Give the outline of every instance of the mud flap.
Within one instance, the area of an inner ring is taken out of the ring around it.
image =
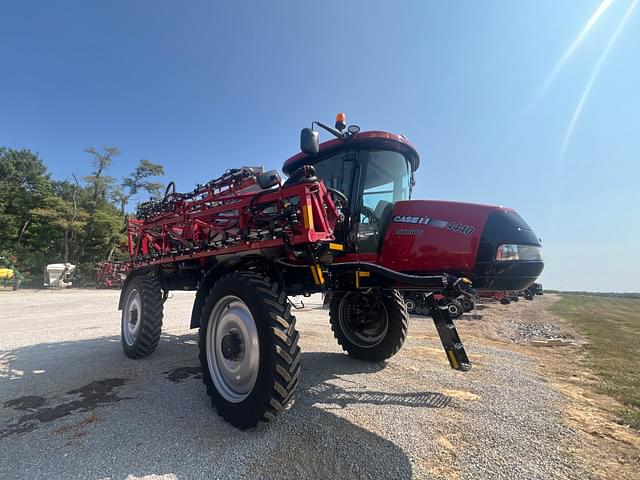
[[[471,369],[471,364],[446,306],[440,306],[432,293],[426,294],[426,301],[446,354],[452,368],[461,371],[467,371]]]

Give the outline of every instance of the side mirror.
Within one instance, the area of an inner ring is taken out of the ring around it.
[[[300,147],[301,151],[309,155],[315,155],[319,153],[319,133],[315,131],[310,128],[305,128],[301,130],[300,141]]]

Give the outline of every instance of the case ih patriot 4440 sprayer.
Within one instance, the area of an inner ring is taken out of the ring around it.
[[[469,294],[471,278],[475,289],[518,290],[528,287],[543,270],[540,244],[535,234],[514,211],[506,208],[453,202],[410,200],[414,173],[419,165],[418,153],[406,137],[378,131],[360,133],[357,126],[346,127],[344,115],[339,114],[334,128],[317,121],[301,132],[301,152],[283,164],[288,179],[282,182],[277,172],[251,168],[234,169],[188,193],[177,193],[171,182],[162,200],[140,204],[136,218],[127,221],[131,270],[123,286],[119,307],[122,311],[122,344],[127,357],[140,358],[151,354],[159,343],[164,302],[170,290],[196,290],[190,326],[199,329],[199,354],[206,390],[221,417],[243,429],[274,418],[289,402],[297,384],[300,371],[299,335],[287,296],[323,292],[331,294],[330,323],[339,344],[351,357],[374,362],[385,360],[399,351],[407,336],[407,310],[400,291],[423,291],[452,369],[468,370],[471,366],[445,305],[428,292]],[[317,125],[336,138],[320,145]]]

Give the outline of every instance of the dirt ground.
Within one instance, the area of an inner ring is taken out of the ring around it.
[[[492,304],[456,321],[474,368],[467,373],[450,370],[430,318],[412,317],[406,346],[386,364],[368,364],[344,356],[334,340],[320,298],[304,299],[305,308],[296,312],[303,351],[303,370],[296,402],[274,422],[251,431],[239,432],[216,416],[204,391],[197,356],[197,332],[188,329],[193,293],[177,292],[166,302],[162,341],[156,354],[135,362],[123,356],[119,341],[118,292],[101,290],[25,291],[0,293],[0,478],[112,478],[116,479],[249,478],[542,478],[640,478],[640,436],[615,422],[616,402],[596,393],[597,380],[582,364],[580,344],[583,340],[565,323],[545,311],[555,298],[549,295],[507,306]],[[531,347],[531,340],[555,336],[574,342],[575,346]]]

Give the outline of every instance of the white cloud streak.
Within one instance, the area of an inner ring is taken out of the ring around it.
[[[624,29],[628,20],[631,16],[637,5],[639,0],[633,0],[627,8],[622,19],[611,37],[602,53],[598,59],[583,91],[564,136],[558,159],[558,164],[561,164],[565,156],[569,144],[574,132],[578,120],[595,82],[611,50],[615,44],[619,36]]]

